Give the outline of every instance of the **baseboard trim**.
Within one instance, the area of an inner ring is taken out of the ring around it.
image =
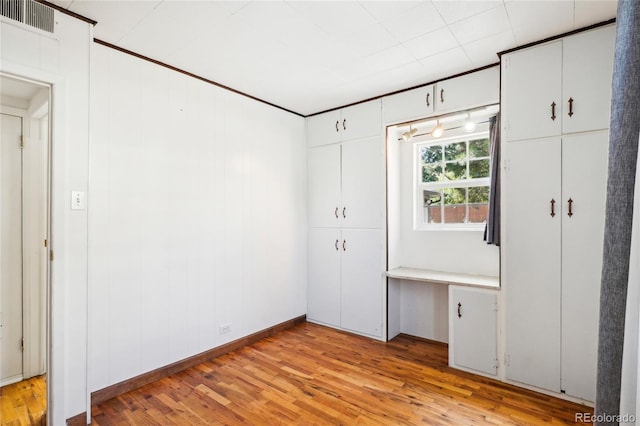
[[[88,424],[87,421],[87,416],[85,411],[81,413],[67,419],[66,421],[66,425],[69,426],[85,426]]]
[[[292,319],[257,332],[233,341],[209,350],[137,376],[96,391],[91,393],[91,404],[96,405],[125,393],[174,374],[243,347],[253,344],[260,340],[274,335],[302,323],[306,322],[306,314]]]

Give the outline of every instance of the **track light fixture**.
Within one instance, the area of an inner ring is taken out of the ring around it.
[[[475,131],[476,127],[476,123],[470,118],[470,113],[471,112],[467,113],[467,118],[464,124],[464,127],[467,133],[468,131],[469,133]]]
[[[432,131],[431,133],[432,137],[436,138],[440,138],[442,135],[444,130],[442,126],[439,121],[437,119],[436,126]]]
[[[406,142],[407,142],[416,134],[418,129],[416,128],[412,128],[410,125],[410,129],[402,134],[402,139]]]

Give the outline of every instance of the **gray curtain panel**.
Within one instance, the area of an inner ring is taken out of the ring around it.
[[[488,244],[492,244],[498,246],[500,245],[500,114],[490,118],[490,185],[489,208],[486,227],[485,228],[484,239]]]
[[[595,405],[596,425],[619,425],[622,360],[624,339],[625,315],[630,257],[634,191],[640,124],[640,0],[620,0],[618,4],[617,27],[613,76],[606,211],[600,310],[597,389]]]

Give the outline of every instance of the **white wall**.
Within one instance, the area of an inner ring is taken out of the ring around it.
[[[621,422],[621,424],[635,425],[640,421],[640,361],[638,348],[640,339],[640,221],[640,167],[636,171],[636,181],[634,199],[634,209],[628,290],[627,298],[622,373],[620,413],[636,416],[634,422]]]
[[[306,313],[306,152],[304,119],[97,44],[92,51],[92,79],[89,222],[90,391],[94,391]],[[220,325],[231,323],[231,333],[219,335]]]
[[[53,99],[52,142],[52,234],[51,247],[55,253],[55,260],[51,265],[51,303],[50,324],[52,341],[49,380],[51,404],[49,414],[52,424],[64,424],[64,420],[86,410],[86,388],[87,236],[87,211],[70,211],[70,190],[86,190],[87,180],[88,120],[89,90],[89,54],[93,28],[89,24],[56,12],[54,35],[35,30],[4,18],[0,18],[0,71],[10,75],[20,76],[52,84]]]

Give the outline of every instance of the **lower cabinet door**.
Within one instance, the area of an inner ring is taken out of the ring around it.
[[[385,282],[382,252],[383,254],[384,235],[382,230],[343,229],[340,250],[342,254],[341,265],[342,278],[341,309],[342,328],[359,333],[378,337],[382,337],[383,323],[383,300],[382,296]]]
[[[497,374],[497,303],[498,297],[496,291],[457,286],[449,286],[449,314],[450,318],[449,359],[450,366],[467,369],[494,376]]]
[[[326,228],[310,228],[308,236],[308,302],[307,317],[309,321],[316,322],[340,328],[341,321],[340,302],[340,272],[342,242],[340,229]]]

